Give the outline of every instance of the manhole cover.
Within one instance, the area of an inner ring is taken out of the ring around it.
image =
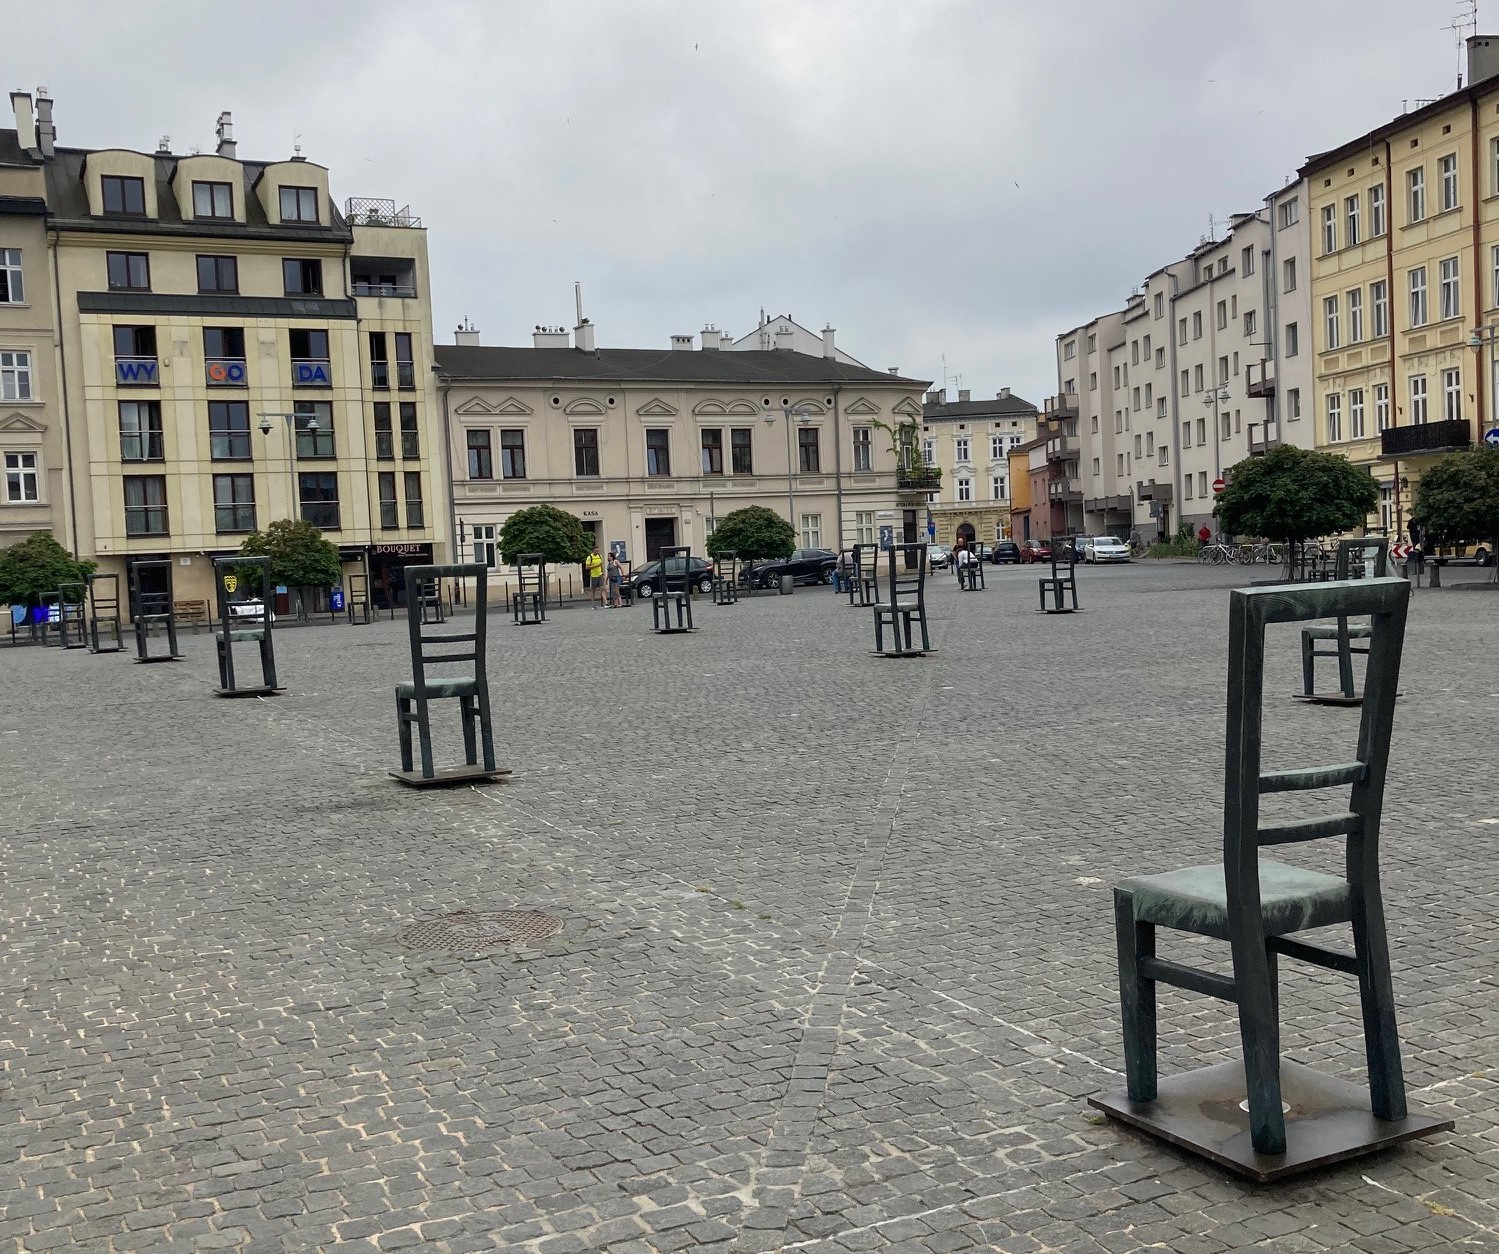
[[[431,951],[474,952],[505,945],[539,943],[557,935],[563,928],[563,918],[534,911],[504,911],[481,913],[463,910],[438,919],[416,924],[404,930],[398,938],[401,944],[411,948]]]

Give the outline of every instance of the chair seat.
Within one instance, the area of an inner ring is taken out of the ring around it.
[[[230,641],[235,642],[257,642],[263,639],[265,633],[263,629],[241,629],[228,632]]]
[[[478,681],[473,677],[455,677],[427,681],[425,694],[430,698],[453,698],[478,694]],[[414,699],[416,695],[416,685],[414,681],[405,681],[397,684],[396,691],[397,698]]]
[[[1302,629],[1303,637],[1312,640],[1321,640],[1338,639],[1339,632],[1337,626],[1315,626]],[[1370,638],[1372,634],[1372,626],[1368,624],[1350,624],[1348,628],[1348,638]]]
[[[909,601],[885,602],[875,603],[873,607],[876,611],[889,613],[893,610],[901,612],[917,610],[921,608],[920,603],[914,600]]]
[[[1186,867],[1162,874],[1135,877],[1119,882],[1117,889],[1132,895],[1135,920],[1227,940],[1228,936],[1227,894],[1222,863]],[[1352,886],[1345,879],[1261,858],[1258,869],[1265,935],[1274,936],[1352,920]]]

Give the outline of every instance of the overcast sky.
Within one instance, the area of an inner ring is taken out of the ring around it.
[[[1455,0],[850,0],[749,5],[676,0],[312,0],[1,1],[10,88],[51,88],[60,144],[150,150],[166,134],[175,152],[212,149],[217,112],[233,111],[241,156],[265,160],[302,154],[330,167],[334,195],[394,197],[428,225],[438,342],[467,314],[489,344],[527,344],[534,323],[573,323],[575,280],[604,347],[652,347],[711,322],[737,336],[754,328],[760,308],[838,330],[839,345],[873,367],[939,381],[985,396],[1007,385],[1037,403],[1056,389],[1053,336],[1119,305],[1146,273],[1188,251],[1218,218],[1255,207],[1310,154],[1353,138],[1401,111],[1403,100],[1438,96],[1456,87]]]

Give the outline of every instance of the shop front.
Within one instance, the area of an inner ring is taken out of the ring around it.
[[[374,544],[368,547],[369,579],[375,607],[388,610],[405,606],[404,579],[404,568],[409,565],[431,564],[434,559],[433,543],[428,542]]]

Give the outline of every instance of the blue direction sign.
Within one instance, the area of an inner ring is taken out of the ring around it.
[[[1484,437],[1485,443],[1492,447],[1499,447],[1499,427],[1495,427],[1487,431]]]

